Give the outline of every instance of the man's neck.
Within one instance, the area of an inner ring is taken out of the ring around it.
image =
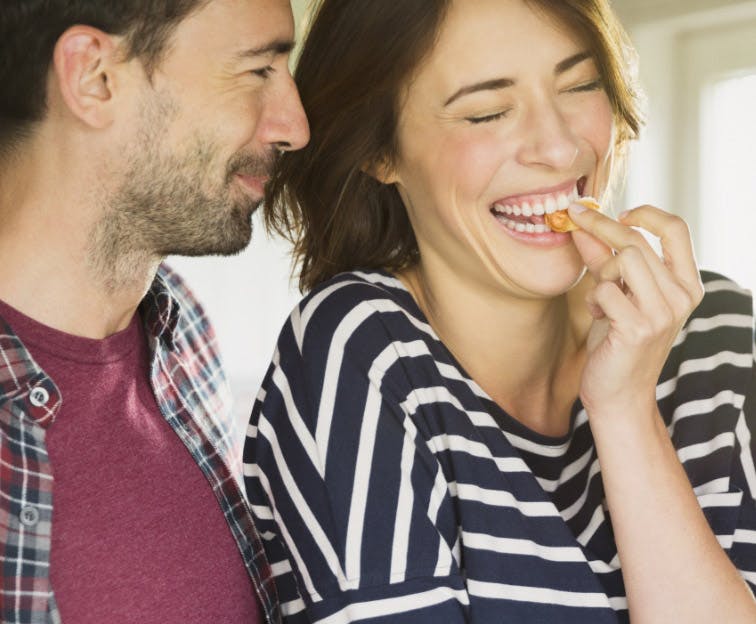
[[[144,254],[110,255],[115,261],[101,262],[103,242],[95,237],[104,209],[84,176],[77,175],[76,166],[70,166],[63,176],[54,174],[65,170],[53,162],[44,162],[27,155],[8,163],[0,176],[0,299],[24,314],[50,327],[78,336],[100,339],[126,328],[139,303],[152,283],[160,258]]]

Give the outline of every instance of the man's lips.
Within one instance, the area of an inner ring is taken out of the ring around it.
[[[269,175],[249,175],[240,173],[236,176],[244,186],[254,195],[261,198],[264,194],[265,186],[269,179]]]

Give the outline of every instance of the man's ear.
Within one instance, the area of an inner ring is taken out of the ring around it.
[[[104,128],[113,121],[114,70],[118,63],[118,47],[112,36],[94,27],[78,25],[70,28],[63,33],[56,44],[53,56],[53,67],[62,99],[73,114],[83,122],[94,128]]]

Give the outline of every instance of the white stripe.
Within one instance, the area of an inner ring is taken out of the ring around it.
[[[605,518],[603,509],[600,503],[598,504],[587,526],[586,527],[577,538],[577,540],[581,545],[586,546],[597,530],[602,524]]]
[[[752,364],[752,355],[728,351],[724,351],[712,356],[704,358],[686,360],[680,364],[677,376],[657,386],[656,395],[658,401],[672,394],[676,388],[678,380],[682,377],[689,374],[700,372],[707,372],[712,371],[722,365],[728,364],[737,367],[746,368],[750,368]]]
[[[744,413],[741,411],[735,430],[738,442],[741,448],[740,457],[740,461],[750,492],[750,497],[756,500],[756,468],[754,464],[754,458],[751,453],[751,433],[746,422]]]
[[[468,500],[492,506],[514,508],[518,510],[524,515],[530,517],[558,517],[559,513],[552,502],[524,502],[517,499],[509,492],[482,488],[474,484],[456,483],[457,497],[461,500]]]
[[[406,315],[405,311],[392,301],[378,299],[362,302],[356,306],[344,317],[335,331],[330,344],[325,369],[315,437],[320,453],[324,471],[327,464],[327,452],[335,406],[335,397],[338,390],[338,379],[341,372],[345,346],[357,328],[373,314],[385,312],[400,312]],[[419,340],[409,344],[417,344],[415,348],[420,355],[428,353],[427,346]],[[387,367],[395,361],[397,354],[393,354],[393,358],[383,355],[388,361],[383,365]],[[419,322],[408,317],[417,326],[423,325]],[[383,352],[390,351],[394,345],[389,345]],[[374,362],[370,370],[375,370],[378,362]]]
[[[618,555],[615,555],[612,560],[608,563],[602,560],[593,560],[588,562],[592,571],[597,574],[606,574],[615,572],[620,569],[620,565]]]
[[[273,520],[273,514],[269,507],[261,505],[251,505],[250,507],[252,512],[258,519],[263,520]]]
[[[470,595],[484,598],[566,606],[588,608],[605,608],[610,606],[609,600],[605,594],[601,593],[571,592],[539,587],[520,586],[471,580],[468,579],[467,584]]]
[[[437,454],[444,451],[449,451],[467,454],[480,459],[485,459],[494,462],[499,470],[506,473],[517,472],[530,472],[530,470],[525,462],[520,457],[498,457],[494,458],[489,447],[484,444],[459,435],[449,435],[444,433],[436,436],[427,441],[426,443],[433,453]]]
[[[589,489],[593,479],[600,471],[600,465],[597,457],[592,463],[587,475],[585,487],[579,498],[571,505],[560,512],[563,519],[567,521],[571,520],[574,516],[578,514],[585,504],[587,499]]]
[[[619,611],[628,610],[628,603],[626,597],[609,597],[609,603],[611,607],[614,611]]]
[[[700,485],[694,488],[694,492],[698,497],[711,494],[720,494],[729,490],[730,481],[729,477],[722,477]]]
[[[288,559],[284,559],[275,563],[270,562],[270,568],[273,575],[277,577],[287,573],[292,572],[291,564]]]
[[[277,367],[274,371],[272,377],[272,382],[279,391],[284,402],[286,415],[312,465],[317,471],[322,480],[325,478],[325,468],[324,463],[320,458],[319,448],[317,446],[315,440],[300,414],[297,407],[289,385],[288,379],[282,369]]]
[[[300,347],[300,352],[306,330],[310,320],[322,302],[330,296],[334,292],[348,285],[360,284],[355,281],[346,281],[333,284],[314,295],[309,299],[303,309],[297,308],[298,325],[295,329],[295,334],[297,337],[297,342]]]
[[[723,327],[752,328],[753,319],[750,315],[736,314],[720,314],[715,316],[707,318],[697,318],[692,320],[684,330],[680,332],[673,346],[677,346],[683,342],[690,333],[699,333],[709,331]]]
[[[752,530],[744,529],[737,529],[734,534],[734,542],[752,544],[756,544],[756,531]]]
[[[367,619],[396,615],[433,606],[450,601],[455,601],[465,605],[469,605],[469,598],[463,590],[454,590],[448,587],[439,587],[427,591],[407,595],[350,604],[339,611],[323,619],[317,620],[317,624],[346,624]]]
[[[283,523],[279,513],[275,510],[274,514],[281,536],[286,543],[290,551],[291,555],[297,563],[301,575],[306,588],[313,600],[320,600],[320,596],[315,590],[311,576],[297,547],[288,529]],[[275,505],[275,500],[273,496],[267,476],[260,470],[258,465],[254,464],[250,465],[245,465],[245,475],[257,478],[270,498],[273,505]],[[278,537],[274,534],[266,531],[260,535],[262,539],[269,541]]]
[[[297,599],[280,604],[281,612],[283,616],[288,616],[296,614],[301,612],[305,610],[305,605],[302,599]]]
[[[536,557],[547,561],[584,563],[586,560],[580,548],[569,546],[560,547],[554,546],[545,546],[526,539],[496,537],[487,534],[475,533],[463,531],[462,540],[467,548],[494,552],[504,554],[522,555]]]
[[[711,492],[700,494],[699,495],[695,489],[699,504],[701,508],[726,507],[737,507],[740,505],[742,498],[742,492],[738,491],[730,492]]]
[[[415,352],[423,352],[425,345],[419,341],[407,344],[399,343],[390,343],[374,361],[368,374],[370,382],[368,393],[362,416],[353,483],[346,537],[345,570],[347,577],[351,579],[359,578],[361,570],[361,554],[364,524],[368,494],[368,484],[370,483],[378,422],[383,401],[381,391],[382,377],[387,369],[400,357],[412,357]]]
[[[300,354],[301,355],[303,351],[303,347],[304,327],[302,323],[300,306],[296,305],[292,311],[289,318],[297,347]],[[276,360],[275,364],[277,367],[278,363]]]
[[[755,585],[756,585],[756,572],[740,570],[739,571],[743,579]]]
[[[414,493],[412,485],[412,478],[417,432],[415,425],[407,418],[404,424],[407,430],[403,442],[400,466],[401,477],[399,484],[399,489],[392,544],[392,551],[390,573],[393,582],[403,582],[405,578],[409,545],[409,536],[411,528],[412,513],[414,505]]]
[[[536,477],[538,482],[544,490],[550,493],[555,492],[559,485],[565,483],[584,469],[588,464],[593,454],[594,447],[591,447],[579,458],[564,468],[559,477],[555,480],[549,480],[542,478]]]
[[[464,413],[475,423],[476,419],[481,419],[486,423],[484,426],[498,427],[493,419],[488,413],[466,410],[457,397],[445,386],[432,386],[430,387],[414,388],[407,396],[401,405],[402,409],[409,415],[414,415],[419,407],[425,405],[431,405],[439,403],[448,403],[458,410]]]
[[[747,289],[738,287],[735,283],[727,279],[722,279],[709,282],[705,284],[705,292],[710,293],[725,291],[743,295],[750,296],[751,292]]]
[[[741,409],[745,399],[744,395],[735,393],[731,390],[724,390],[714,396],[709,398],[696,400],[683,403],[676,407],[673,413],[671,423],[668,429],[670,437],[673,436],[677,423],[681,420],[692,416],[712,414],[718,408],[724,405],[733,405],[739,410]]]
[[[731,431],[719,434],[710,440],[680,448],[676,452],[681,463],[707,456],[722,448],[729,447],[734,447],[735,441],[735,434]]]
[[[342,570],[336,553],[326,533],[321,526],[315,513],[312,511],[289,469],[279,443],[274,429],[265,416],[261,414],[259,425],[260,434],[268,441],[284,487],[298,513],[312,535],[312,542],[318,547],[332,572],[337,579],[342,590],[353,588],[353,583],[347,581]],[[262,479],[266,474],[255,464],[246,464],[245,469],[245,475],[252,476],[259,475],[269,497],[272,502],[273,498],[266,476],[264,483]],[[279,528],[284,531],[285,527],[278,515],[274,503],[273,508]],[[304,578],[309,575],[304,567],[304,561],[296,561]],[[312,594],[316,592],[310,579],[307,590]],[[288,537],[287,542],[291,548],[293,544]]]
[[[441,576],[446,576],[450,573],[452,566],[452,553],[448,545],[439,533],[439,546],[437,556],[437,562],[434,571],[434,576],[438,577]]]
[[[376,284],[384,285],[408,292],[400,280],[395,278],[376,273],[371,273],[360,271],[354,271],[353,274],[371,283]]]
[[[556,458],[564,456],[572,440],[570,439],[560,445],[546,445],[537,443],[507,431],[503,432],[511,444],[517,449],[550,458]]]

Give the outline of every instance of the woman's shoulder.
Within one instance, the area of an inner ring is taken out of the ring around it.
[[[752,293],[729,278],[717,273],[708,271],[701,271],[701,277],[704,288],[704,298],[691,316],[691,320],[705,318],[712,318],[723,314],[735,315],[729,319],[734,321],[740,325],[750,318],[750,326],[753,327],[753,304]]]
[[[432,340],[432,331],[410,294],[397,278],[383,271],[353,271],[339,274],[319,285],[305,296],[291,313],[287,326],[302,355],[317,358],[317,353],[330,353],[337,344],[342,348],[361,349],[373,352],[388,342],[412,340],[422,336]]]
[[[712,404],[731,399],[734,405],[739,404],[739,398],[748,393],[752,378],[754,363],[754,317],[751,293],[732,280],[714,272],[702,271],[701,276],[705,292],[703,299],[691,315],[676,339],[664,368],[657,390],[657,399],[663,403],[670,414],[683,403],[693,401]]]
[[[703,299],[690,316],[678,337],[673,348],[672,359],[679,366],[690,360],[714,359],[712,366],[720,362],[751,368],[754,348],[754,320],[753,303],[751,293],[731,279],[714,272],[702,271],[701,277],[704,288]]]

